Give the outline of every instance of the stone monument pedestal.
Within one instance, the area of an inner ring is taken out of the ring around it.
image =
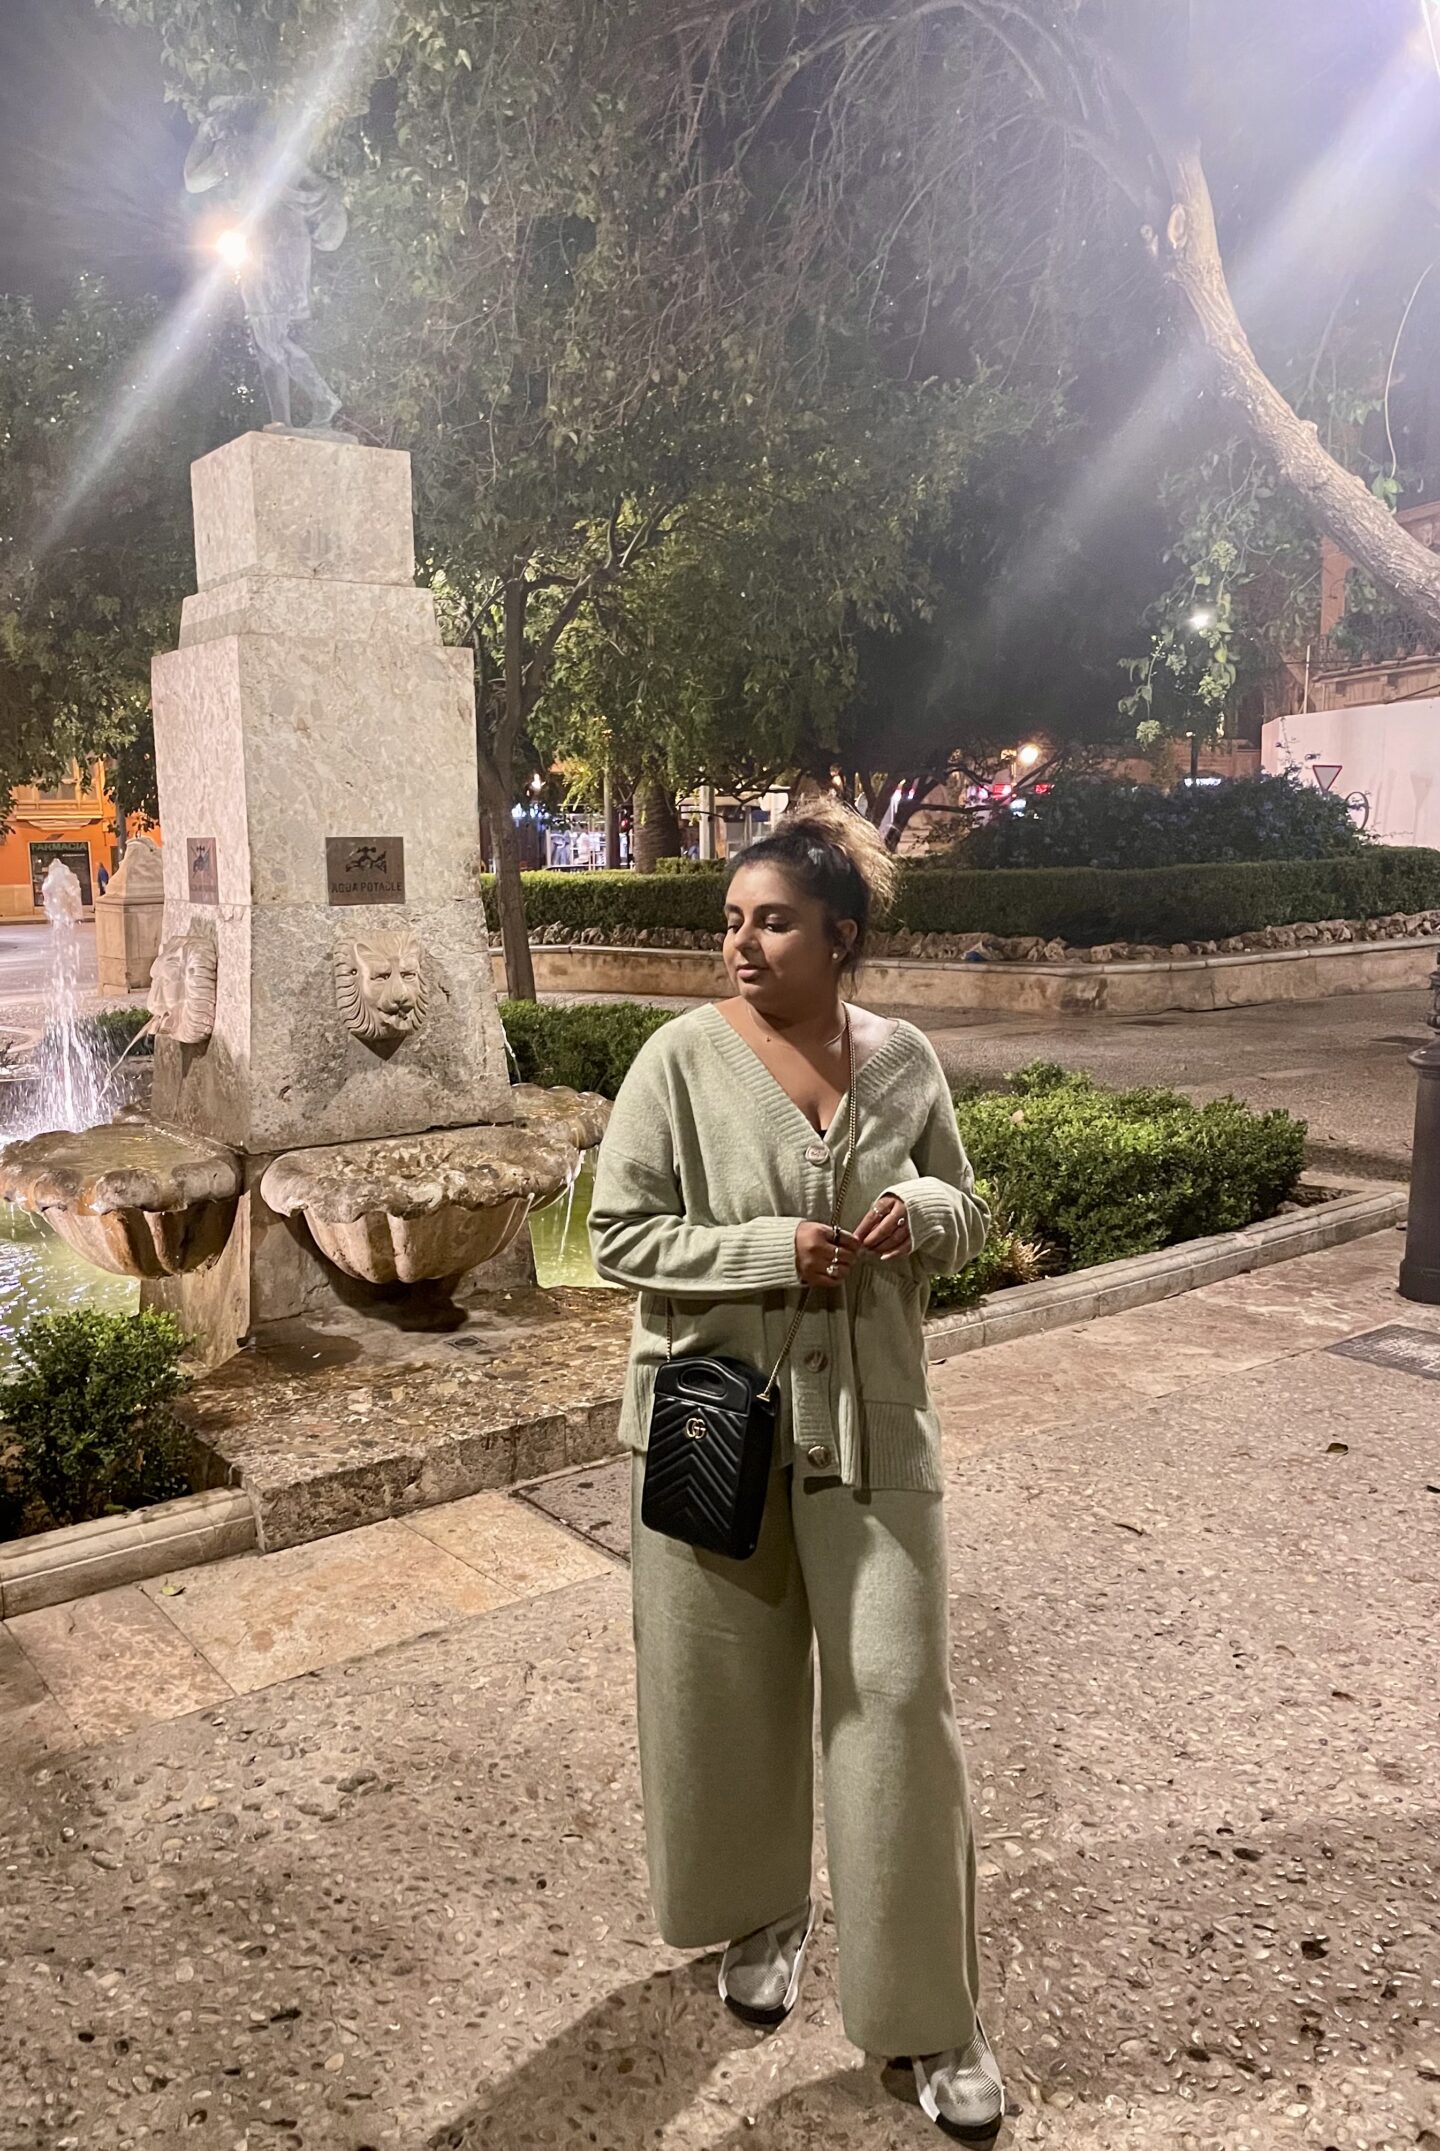
[[[130,839],[123,858],[104,893],[95,902],[97,978],[101,993],[132,993],[148,987],[161,939],[164,900],[163,865],[158,845],[143,835]]]
[[[511,1120],[513,1109],[479,884],[473,665],[468,652],[442,646],[431,594],[415,586],[408,455],[285,434],[250,433],[203,458],[192,470],[198,591],[184,606],[179,649],[154,661],[156,764],[164,811],[164,946],[157,969],[159,1017],[153,1102],[156,1121],[222,1141],[241,1156],[244,1178],[234,1228],[218,1262],[145,1285],[146,1303],[171,1307],[213,1363],[261,1324],[295,1317],[338,1285],[300,1220],[278,1217],[259,1194],[262,1174],[281,1152]]]

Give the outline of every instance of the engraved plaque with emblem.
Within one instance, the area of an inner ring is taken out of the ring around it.
[[[398,836],[326,837],[326,855],[328,902],[332,905],[404,904],[405,896],[404,839]]]
[[[196,904],[215,905],[219,903],[217,843],[213,837],[191,838],[186,839],[187,880],[189,901]]]

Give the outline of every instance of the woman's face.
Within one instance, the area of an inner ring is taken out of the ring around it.
[[[823,1008],[833,995],[842,969],[841,959],[857,933],[854,921],[843,921],[832,931],[823,902],[801,890],[776,867],[760,864],[739,869],[730,884],[726,902],[726,930],[723,953],[727,973],[737,994],[760,1013],[781,1016]]]

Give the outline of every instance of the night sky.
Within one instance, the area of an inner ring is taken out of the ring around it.
[[[182,113],[164,100],[158,56],[148,37],[119,29],[89,0],[0,0],[0,289],[57,296],[79,270],[102,270],[121,290],[171,289],[186,275],[181,171],[188,132]],[[1234,144],[1249,170],[1251,211],[1273,208],[1335,140],[1345,103],[1358,107],[1404,46],[1419,44],[1420,0],[1263,0],[1258,8],[1215,0],[1228,32],[1213,48],[1197,47],[1198,70],[1215,69],[1209,88],[1232,120]],[[1386,116],[1370,116],[1377,155],[1355,193],[1380,208],[1385,188]],[[1210,170],[1222,219],[1226,218],[1227,174],[1217,161]],[[1279,303],[1300,297],[1293,274],[1280,279]],[[1414,140],[1394,143],[1396,158],[1414,162]],[[1303,235],[1322,247],[1334,236],[1321,227]],[[1323,112],[1332,131],[1329,144],[1315,122]],[[1373,247],[1377,234],[1372,223],[1362,242]]]
[[[56,299],[81,271],[102,272],[120,291],[170,291],[186,278],[182,170],[188,134],[184,116],[164,99],[158,57],[149,39],[117,29],[90,0],[0,0],[0,290]]]

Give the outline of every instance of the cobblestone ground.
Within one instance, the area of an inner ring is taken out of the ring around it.
[[[1389,1234],[1142,1312],[961,1358],[937,1371],[950,1471],[955,1680],[980,1817],[987,2016],[1012,2092],[1004,2143],[1079,2151],[1401,2150],[1440,2146],[1440,1884],[1437,1873],[1440,1382],[1329,1351],[1342,1339],[1400,1321],[1440,1341],[1440,1317],[1393,1298],[1398,1236]],[[406,1640],[378,1650],[422,1580],[386,1526],[386,1619],[353,1584],[349,1652],[307,1671],[296,1638],[342,1616],[315,1548],[179,1577],[167,1605],[213,1685],[157,1684],[158,1645],[121,1650],[122,1608],[6,1632],[0,1843],[0,2144],[5,2150],[476,2151],[478,2146],[895,2151],[940,2140],[839,2034],[828,1919],[797,2017],[768,2038],[731,2021],[715,2000],[713,1960],[681,1960],[653,1940],[642,1879],[625,1569],[547,1524],[579,1566],[531,1569],[525,1597],[446,1596],[433,1561]],[[434,1511],[432,1546],[476,1555],[451,1512]],[[94,1730],[122,1690],[132,1730]]]

